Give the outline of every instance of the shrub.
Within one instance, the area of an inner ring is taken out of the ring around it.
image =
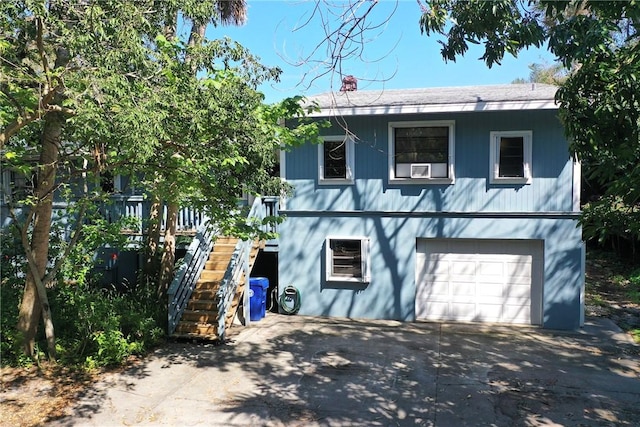
[[[141,354],[156,345],[165,334],[157,325],[157,304],[139,297],[140,289],[135,289],[127,293],[120,293],[114,290],[100,289],[94,287],[66,285],[57,287],[51,298],[54,323],[58,332],[57,340],[61,348],[60,361],[66,364],[84,364],[89,368],[120,364],[132,355]]]
[[[124,293],[111,289],[101,289],[97,283],[97,279],[89,274],[86,265],[89,259],[85,256],[70,256],[63,272],[82,272],[70,278],[68,274],[62,274],[56,285],[48,290],[56,336],[59,362],[65,365],[82,365],[89,368],[120,364],[132,355],[143,353],[157,344],[164,336],[164,331],[158,327],[162,312],[151,289],[146,286],[131,287]],[[24,366],[34,362],[22,354],[21,340],[16,328],[25,278],[25,263],[20,244],[10,230],[5,230],[0,237],[2,246],[0,300],[0,360],[2,365]],[[37,348],[47,348],[41,328],[41,336],[38,337]],[[38,351],[38,358],[46,356]],[[86,246],[85,251],[92,252]]]

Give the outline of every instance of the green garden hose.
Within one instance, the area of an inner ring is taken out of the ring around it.
[[[299,290],[293,286],[289,285],[290,286],[285,287],[281,295],[279,300],[280,310],[282,313],[290,315],[295,314],[299,311],[301,304],[301,299]],[[290,304],[293,302],[293,305]]]

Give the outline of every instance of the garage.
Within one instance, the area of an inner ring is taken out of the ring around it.
[[[541,325],[542,319],[543,240],[418,239],[416,246],[416,319],[427,320]]]

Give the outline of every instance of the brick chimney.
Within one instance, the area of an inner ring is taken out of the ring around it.
[[[342,86],[340,90],[341,92],[356,91],[357,91],[357,79],[352,75],[347,75],[349,76],[345,76],[342,80]]]

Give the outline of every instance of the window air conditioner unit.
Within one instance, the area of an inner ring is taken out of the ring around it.
[[[431,163],[416,163],[411,165],[411,178],[430,178],[431,172]]]

